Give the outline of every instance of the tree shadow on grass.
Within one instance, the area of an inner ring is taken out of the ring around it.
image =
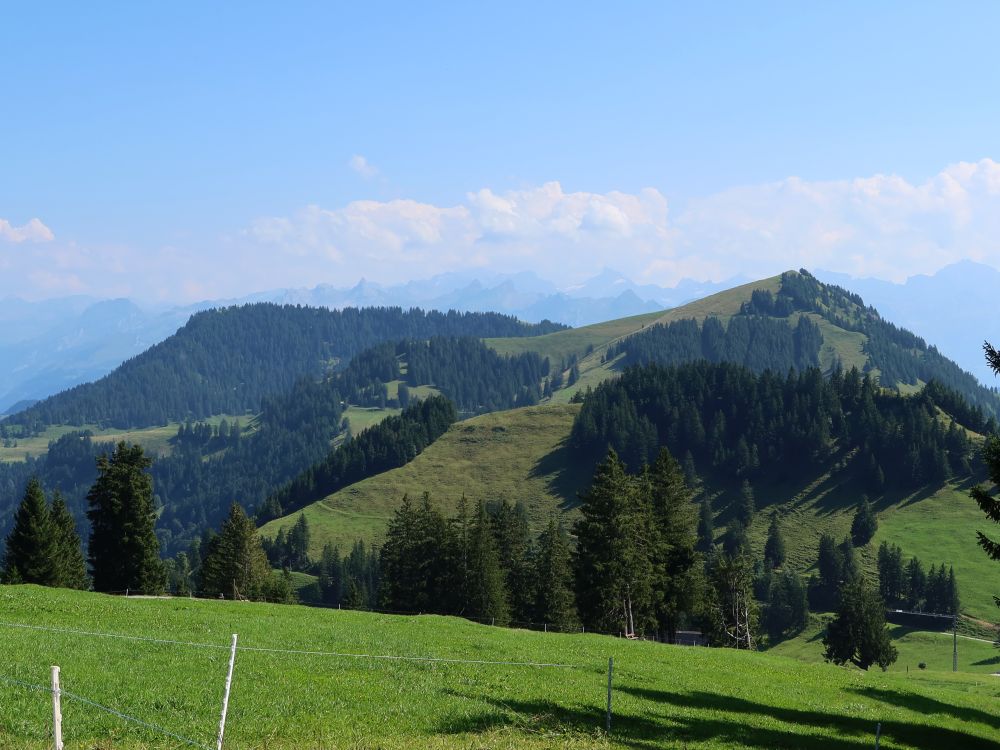
[[[614,714],[611,735],[613,743],[637,750],[651,750],[669,745],[682,747],[689,743],[711,741],[727,746],[765,749],[778,748],[800,748],[804,750],[839,750],[843,748],[870,748],[874,741],[875,725],[873,721],[840,715],[770,706],[734,697],[703,692],[675,693],[652,689],[623,687],[617,691],[663,706],[660,711],[649,711],[640,716],[620,711]],[[486,705],[482,710],[449,717],[439,724],[436,732],[444,734],[478,734],[505,727],[520,729],[531,735],[564,735],[568,732],[592,737],[604,729],[604,711],[595,707],[583,706],[569,707],[546,700],[502,700],[456,691],[447,691],[451,695]],[[972,750],[997,749],[996,743],[961,731],[925,725],[913,725],[889,722],[881,726],[884,740],[921,748],[951,747]],[[750,725],[741,715],[754,714],[791,725],[788,729]],[[672,715],[671,707],[686,709]]]
[[[564,439],[555,449],[539,459],[531,470],[529,476],[533,478],[547,478],[548,491],[564,499],[559,507],[565,511],[577,507],[580,503],[579,494],[585,491],[593,473],[593,466],[589,472],[579,466],[577,461],[575,461],[568,443],[568,439]]]
[[[850,716],[766,705],[736,697],[704,692],[672,693],[655,689],[622,687],[621,691],[646,700],[697,710],[726,714],[757,714],[798,727],[823,730],[816,734],[795,734],[778,730],[749,726],[739,720],[709,716],[704,718],[683,716],[674,721],[673,734],[680,740],[696,740],[716,739],[759,748],[782,747],[811,748],[817,750],[848,747],[869,748],[874,743],[875,722]],[[882,736],[887,740],[919,748],[961,748],[965,750],[997,750],[997,743],[964,731],[924,724],[897,722],[882,722]],[[940,712],[947,712],[963,721],[974,721],[994,726],[997,719],[983,712],[931,701]],[[865,696],[879,701],[887,696],[896,699],[896,704],[914,711],[930,710],[932,705],[919,703],[923,696],[895,694],[888,691],[875,691]]]
[[[949,715],[963,722],[982,724],[1000,730],[1000,714],[991,714],[978,709],[952,705],[923,695],[907,692],[893,691],[872,687],[854,688],[853,692],[871,699],[919,712],[924,715],[937,714],[944,714]],[[996,742],[991,747],[999,747]]]
[[[1000,655],[988,658],[973,663],[974,666],[984,666],[995,665],[1000,664]]]

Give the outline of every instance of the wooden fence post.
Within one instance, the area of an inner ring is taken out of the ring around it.
[[[60,666],[51,666],[51,673],[52,690],[53,706],[53,722],[54,750],[63,750],[61,704],[60,673]]]

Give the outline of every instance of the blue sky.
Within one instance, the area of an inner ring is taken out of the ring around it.
[[[993,243],[1000,181],[1000,74],[994,37],[1000,6],[992,3],[801,3],[429,4],[276,4],[28,3],[5,7],[0,81],[0,293],[42,297],[75,292],[177,299],[238,294],[275,286],[403,280],[461,267],[517,271],[529,268],[567,284],[610,264],[639,279],[670,285],[683,276],[763,275],[799,265],[898,279],[966,257],[1000,265]]]

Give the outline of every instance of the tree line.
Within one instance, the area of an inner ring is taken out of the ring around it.
[[[214,597],[279,601],[294,601],[289,578],[273,575],[254,523],[237,503],[233,503],[219,533],[206,533],[204,546],[196,542],[189,553],[182,552],[166,563],[160,556],[160,547],[154,529],[156,513],[152,478],[148,472],[151,462],[140,446],[119,442],[111,454],[101,454],[96,461],[96,478],[87,494],[87,516],[91,524],[86,557],[74,521],[58,491],[54,491],[51,503],[47,501],[39,479],[30,479],[5,545],[2,580],[6,584],[23,583],[115,593],[160,594],[166,591],[182,595],[194,593]]]

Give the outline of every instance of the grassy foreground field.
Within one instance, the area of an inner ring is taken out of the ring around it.
[[[408,618],[273,605],[162,599],[126,599],[32,587],[1,587],[0,677],[46,686],[51,663],[61,666],[63,689],[205,745],[214,745],[231,632],[238,632],[243,647],[506,662],[519,661],[569,664],[565,667],[408,661],[332,655],[241,651],[237,654],[226,746],[234,749],[374,748],[872,748],[876,722],[881,722],[883,748],[995,748],[1000,730],[1000,679],[973,675],[866,673],[767,654],[666,646],[590,635],[560,635],[490,628],[455,619],[431,616]],[[64,737],[70,750],[150,750],[182,747],[181,742],[64,697]],[[50,747],[51,706],[49,694],[0,681],[0,748],[36,750]],[[10,623],[214,644],[222,648],[206,648],[9,627]],[[608,656],[615,658],[614,721],[610,736],[603,732]]]

